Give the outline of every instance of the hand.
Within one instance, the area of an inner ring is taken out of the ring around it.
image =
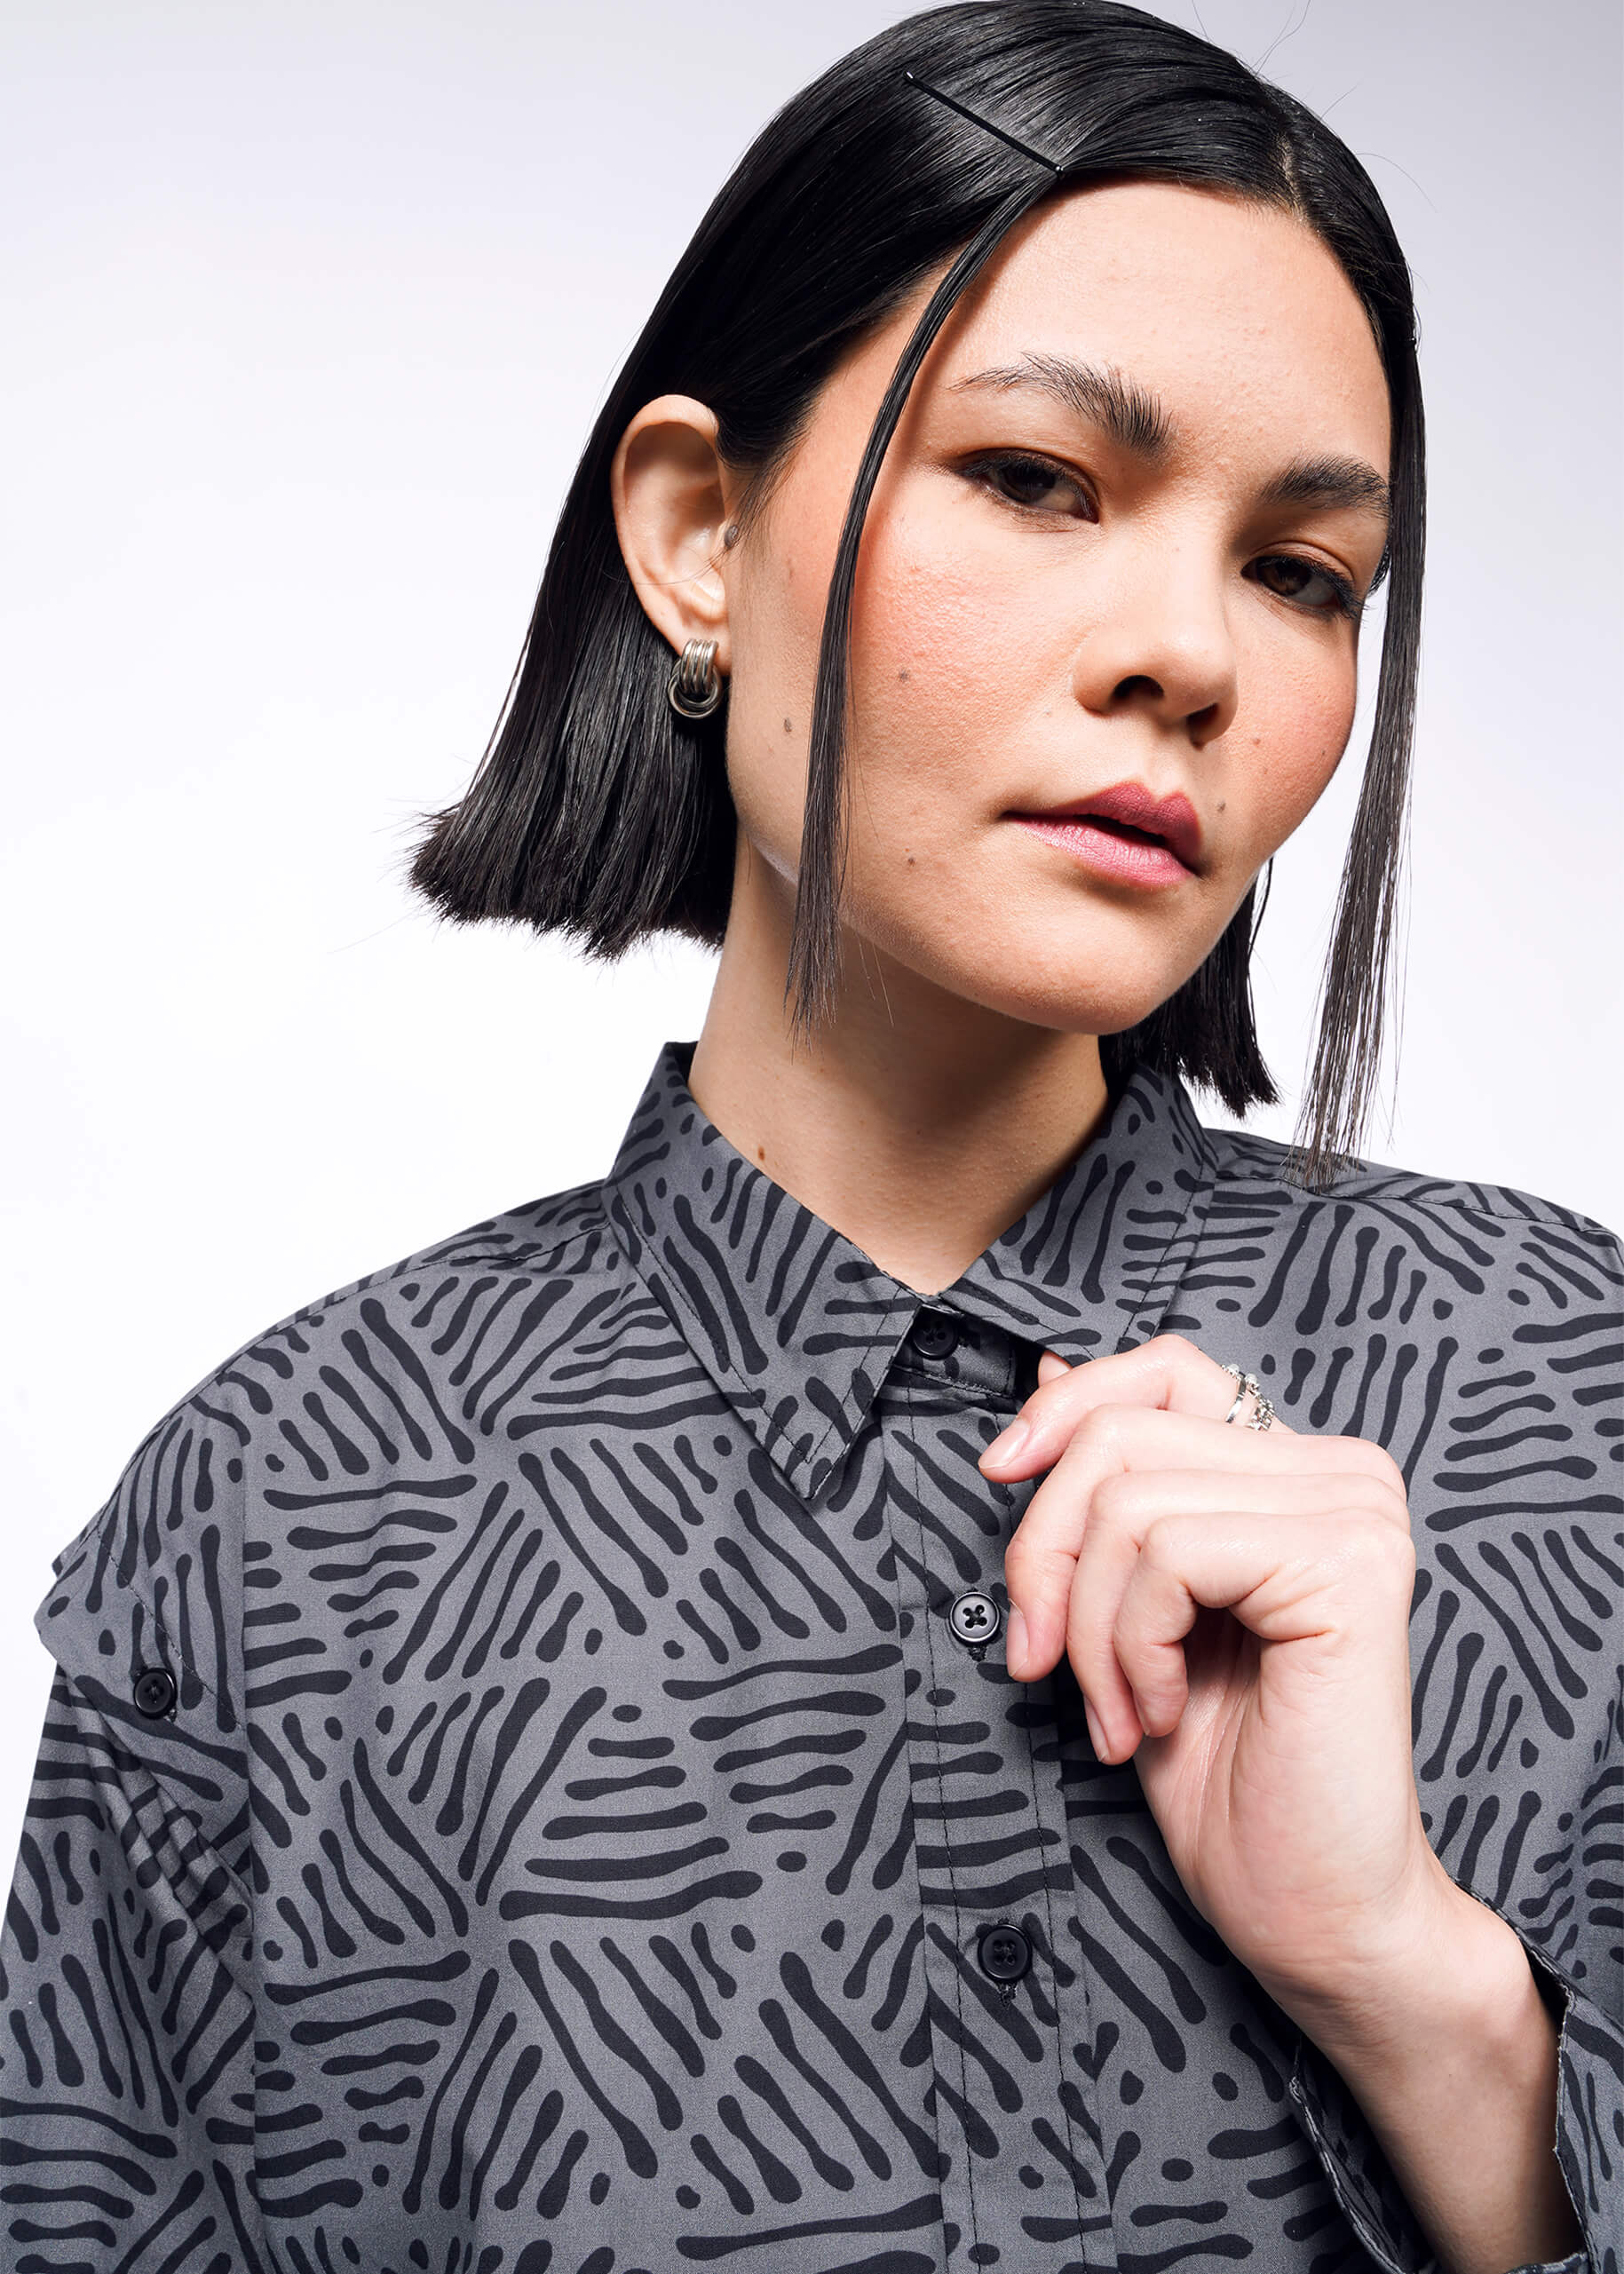
[[[1184,1338],[1167,1334],[1135,1350],[1072,1367],[1046,1351],[1018,1445],[1013,1426],[981,1456],[983,1473],[1007,1482],[1048,1470],[1009,1545],[1004,1569],[1011,1605],[1006,1662],[1017,1680],[1041,1678],[1066,1654],[1081,1688],[1097,1754],[1106,1763],[1132,1759],[1184,1890],[1227,1945],[1294,2016],[1376,1998],[1424,1963],[1429,1944],[1465,1899],[1428,1844],[1414,1779],[1407,1629],[1415,1563],[1403,1474],[1384,1449],[1365,1439],[1225,1424],[1237,1385],[1218,1363]]]

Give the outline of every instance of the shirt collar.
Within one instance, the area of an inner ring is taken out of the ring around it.
[[[602,1191],[608,1220],[632,1267],[662,1305],[701,1364],[792,1488],[809,1501],[836,1476],[916,1313],[929,1301],[1078,1359],[1135,1345],[1155,1332],[1198,1237],[1212,1176],[1212,1149],[1181,1081],[1139,1066],[1127,1081],[1098,1131],[1024,1216],[998,1237],[951,1286],[927,1298],[899,1281],[739,1153],[703,1113],[686,1086],[694,1042],[663,1044]]]

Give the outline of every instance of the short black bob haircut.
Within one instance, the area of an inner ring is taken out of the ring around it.
[[[758,519],[835,367],[950,258],[897,366],[854,482],[828,596],[812,719],[804,825],[789,968],[796,1031],[808,1033],[833,1010],[845,842],[848,638],[855,560],[868,498],[914,377],[950,307],[1017,222],[1047,198],[1104,179],[1154,178],[1233,194],[1298,216],[1335,254],[1369,315],[1388,384],[1392,435],[1386,616],[1372,738],[1324,973],[1314,1074],[1287,1176],[1322,1191],[1353,1161],[1379,1059],[1407,812],[1423,551],[1424,452],[1411,275],[1377,191],[1353,154],[1311,112],[1224,50],[1115,0],[965,0],[912,15],[852,50],[784,106],[753,142],[701,223],[611,390],[577,467],[558,519],[520,661],[491,741],[465,796],[426,822],[410,881],[448,917],[514,921],[566,934],[606,958],[662,930],[719,947],[730,904],[736,823],[725,772],[725,703],[706,721],[679,719],[666,697],[673,652],[641,609],[619,549],[607,477],[622,433],[640,406],[668,391],[696,396],[716,413],[721,456],[743,476],[740,535]],[[1137,1063],[1212,1089],[1235,1113],[1279,1097],[1258,1047],[1249,986],[1256,884],[1203,964],[1169,998],[1128,1031],[1101,1037],[1102,1068],[1113,1095]]]

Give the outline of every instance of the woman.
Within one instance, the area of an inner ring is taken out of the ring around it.
[[[164,1417],[57,1569],[38,1626],[59,1666],[4,1940],[6,2229],[14,2264],[445,2270],[1140,2269],[1251,2257],[1265,2267],[1612,2265],[1620,2211],[1617,1913],[1605,1844],[1620,1779],[1618,1560],[1604,1354],[1624,1264],[1612,1233],[1543,1199],[1365,1164],[1351,1154],[1377,1053],[1406,776],[1422,558],[1422,447],[1408,276],[1374,188],[1334,135],[1228,56],[1129,7],[996,0],[915,15],[844,58],[769,124],[705,218],[603,412],[566,504],[510,705],[468,796],[426,835],[416,880],[447,913],[566,930],[607,955],[663,926],[722,948],[699,1042],[665,1046],[608,1176],[445,1240],[269,1329]],[[1302,1146],[1202,1128],[1184,1085],[1269,1100],[1247,991],[1257,876],[1323,793],[1351,728],[1359,614],[1386,581],[1381,684]]]

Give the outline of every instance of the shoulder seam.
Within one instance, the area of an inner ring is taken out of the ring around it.
[[[226,1375],[240,1361],[303,1323],[321,1321],[353,1297],[388,1285],[415,1270],[432,1269],[437,1262],[448,1263],[460,1257],[479,1261],[484,1268],[546,1268],[559,1256],[601,1230],[609,1231],[607,1218],[600,1205],[598,1223],[582,1225],[543,1250],[519,1256],[510,1254],[477,1255],[477,1240],[498,1218],[466,1233],[453,1234],[436,1249],[422,1250],[343,1285],[265,1327],[246,1339],[171,1403],[164,1418],[191,1407],[200,1397],[224,1384]],[[458,1248],[464,1238],[468,1248]]]
[[[1508,1224],[1551,1224],[1573,1232],[1595,1235],[1624,1248],[1624,1236],[1601,1220],[1547,1196],[1506,1186],[1492,1186],[1489,1191],[1516,1192],[1530,1204],[1525,1208],[1495,1204],[1490,1198],[1470,1198],[1470,1180],[1433,1175],[1384,1163],[1362,1163],[1363,1175],[1385,1176],[1412,1187],[1408,1193],[1374,1192],[1334,1188],[1316,1192],[1289,1184],[1263,1165],[1224,1163],[1221,1159],[1215,1166],[1216,1186],[1266,1181],[1294,1202],[1337,1202],[1351,1206],[1406,1197],[1434,1208],[1449,1208]],[[1441,1188],[1430,1192],[1414,1188],[1428,1186]]]

